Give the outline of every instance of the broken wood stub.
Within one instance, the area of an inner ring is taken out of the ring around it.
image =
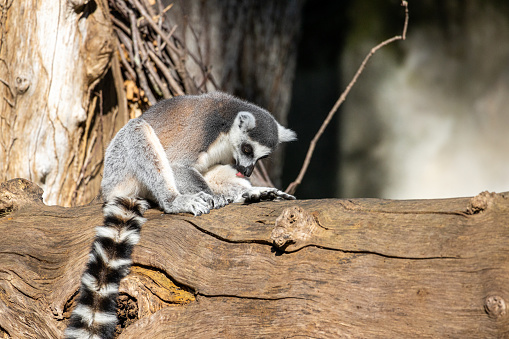
[[[484,191],[472,198],[471,199],[467,208],[467,213],[470,214],[475,214],[480,213],[488,208],[492,202],[494,197],[495,197],[495,193]]]
[[[347,337],[358,338],[509,338],[509,320],[506,303],[509,297],[509,193],[487,195],[487,204],[477,213],[467,213],[473,198],[402,201],[372,199],[292,201],[270,202],[248,205],[233,204],[199,217],[184,214],[166,215],[155,209],[147,211],[139,245],[134,250],[132,271],[121,284],[121,316],[125,319],[118,338],[187,338],[290,337],[295,336],[329,338]],[[94,227],[102,223],[100,203],[76,208],[27,204],[0,219],[0,338],[56,338],[62,336],[94,235]]]
[[[317,233],[319,227],[313,216],[309,212],[298,206],[293,206],[283,210],[282,214],[276,219],[274,228],[271,235],[271,239],[278,248],[282,248],[286,250],[295,250],[301,248],[305,245],[308,240]]]

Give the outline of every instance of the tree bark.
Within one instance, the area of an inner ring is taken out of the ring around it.
[[[125,116],[118,112],[115,87],[111,85],[104,98],[99,81],[105,76],[111,81],[111,74],[107,75],[113,50],[112,30],[106,0],[58,0],[54,1],[18,0],[1,0],[0,33],[2,37],[0,48],[0,80],[2,84],[0,106],[0,181],[18,177],[28,178],[44,188],[44,199],[49,204],[69,205],[89,202],[98,191],[102,166],[103,146],[108,143],[111,132],[126,122]],[[97,187],[86,192],[82,188],[88,185]],[[114,108],[111,112],[103,103],[111,103]]]
[[[509,269],[509,193],[496,194],[484,192],[473,198],[403,201],[371,199],[266,202],[247,206],[234,204],[200,217],[185,215],[165,215],[156,210],[148,210],[140,241],[133,254],[134,265],[131,272],[121,285],[119,338],[168,338],[255,337],[386,338],[391,337],[448,338],[508,337],[509,319],[507,312]],[[42,205],[40,189],[24,179],[16,179],[0,186],[0,210],[4,213],[0,220],[0,338],[55,338],[61,336],[71,310],[96,226],[102,223],[99,202],[75,209]]]

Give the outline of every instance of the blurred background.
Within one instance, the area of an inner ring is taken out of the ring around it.
[[[297,192],[298,198],[348,197],[373,197],[401,199],[470,196],[485,190],[501,192],[509,190],[509,7],[508,1],[450,0],[409,0],[410,18],[407,39],[385,47],[374,55],[318,144],[307,174]],[[399,1],[339,1],[317,0],[306,2],[303,7],[301,33],[288,124],[299,135],[299,142],[287,145],[283,173],[284,187],[297,176],[310,140],[370,49],[383,40],[402,33],[404,14]]]

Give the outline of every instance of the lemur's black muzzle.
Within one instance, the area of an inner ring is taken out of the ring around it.
[[[247,167],[239,165],[235,165],[235,169],[237,170],[243,175],[247,177],[249,177],[252,173],[254,169],[254,165],[247,166]]]

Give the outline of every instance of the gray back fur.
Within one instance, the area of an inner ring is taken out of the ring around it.
[[[237,115],[241,111],[251,112],[256,117],[256,126],[249,133],[249,137],[263,145],[274,149],[278,143],[278,125],[272,115],[267,111],[255,105],[232,96],[221,92],[214,92],[197,96],[187,96],[177,97],[159,102],[144,113],[141,117],[151,125],[160,139],[164,148],[170,152],[169,148],[177,144],[179,153],[185,148],[188,153],[197,154],[205,150],[216,140],[220,133],[228,133]],[[170,138],[168,130],[178,134],[178,140],[164,140]]]

